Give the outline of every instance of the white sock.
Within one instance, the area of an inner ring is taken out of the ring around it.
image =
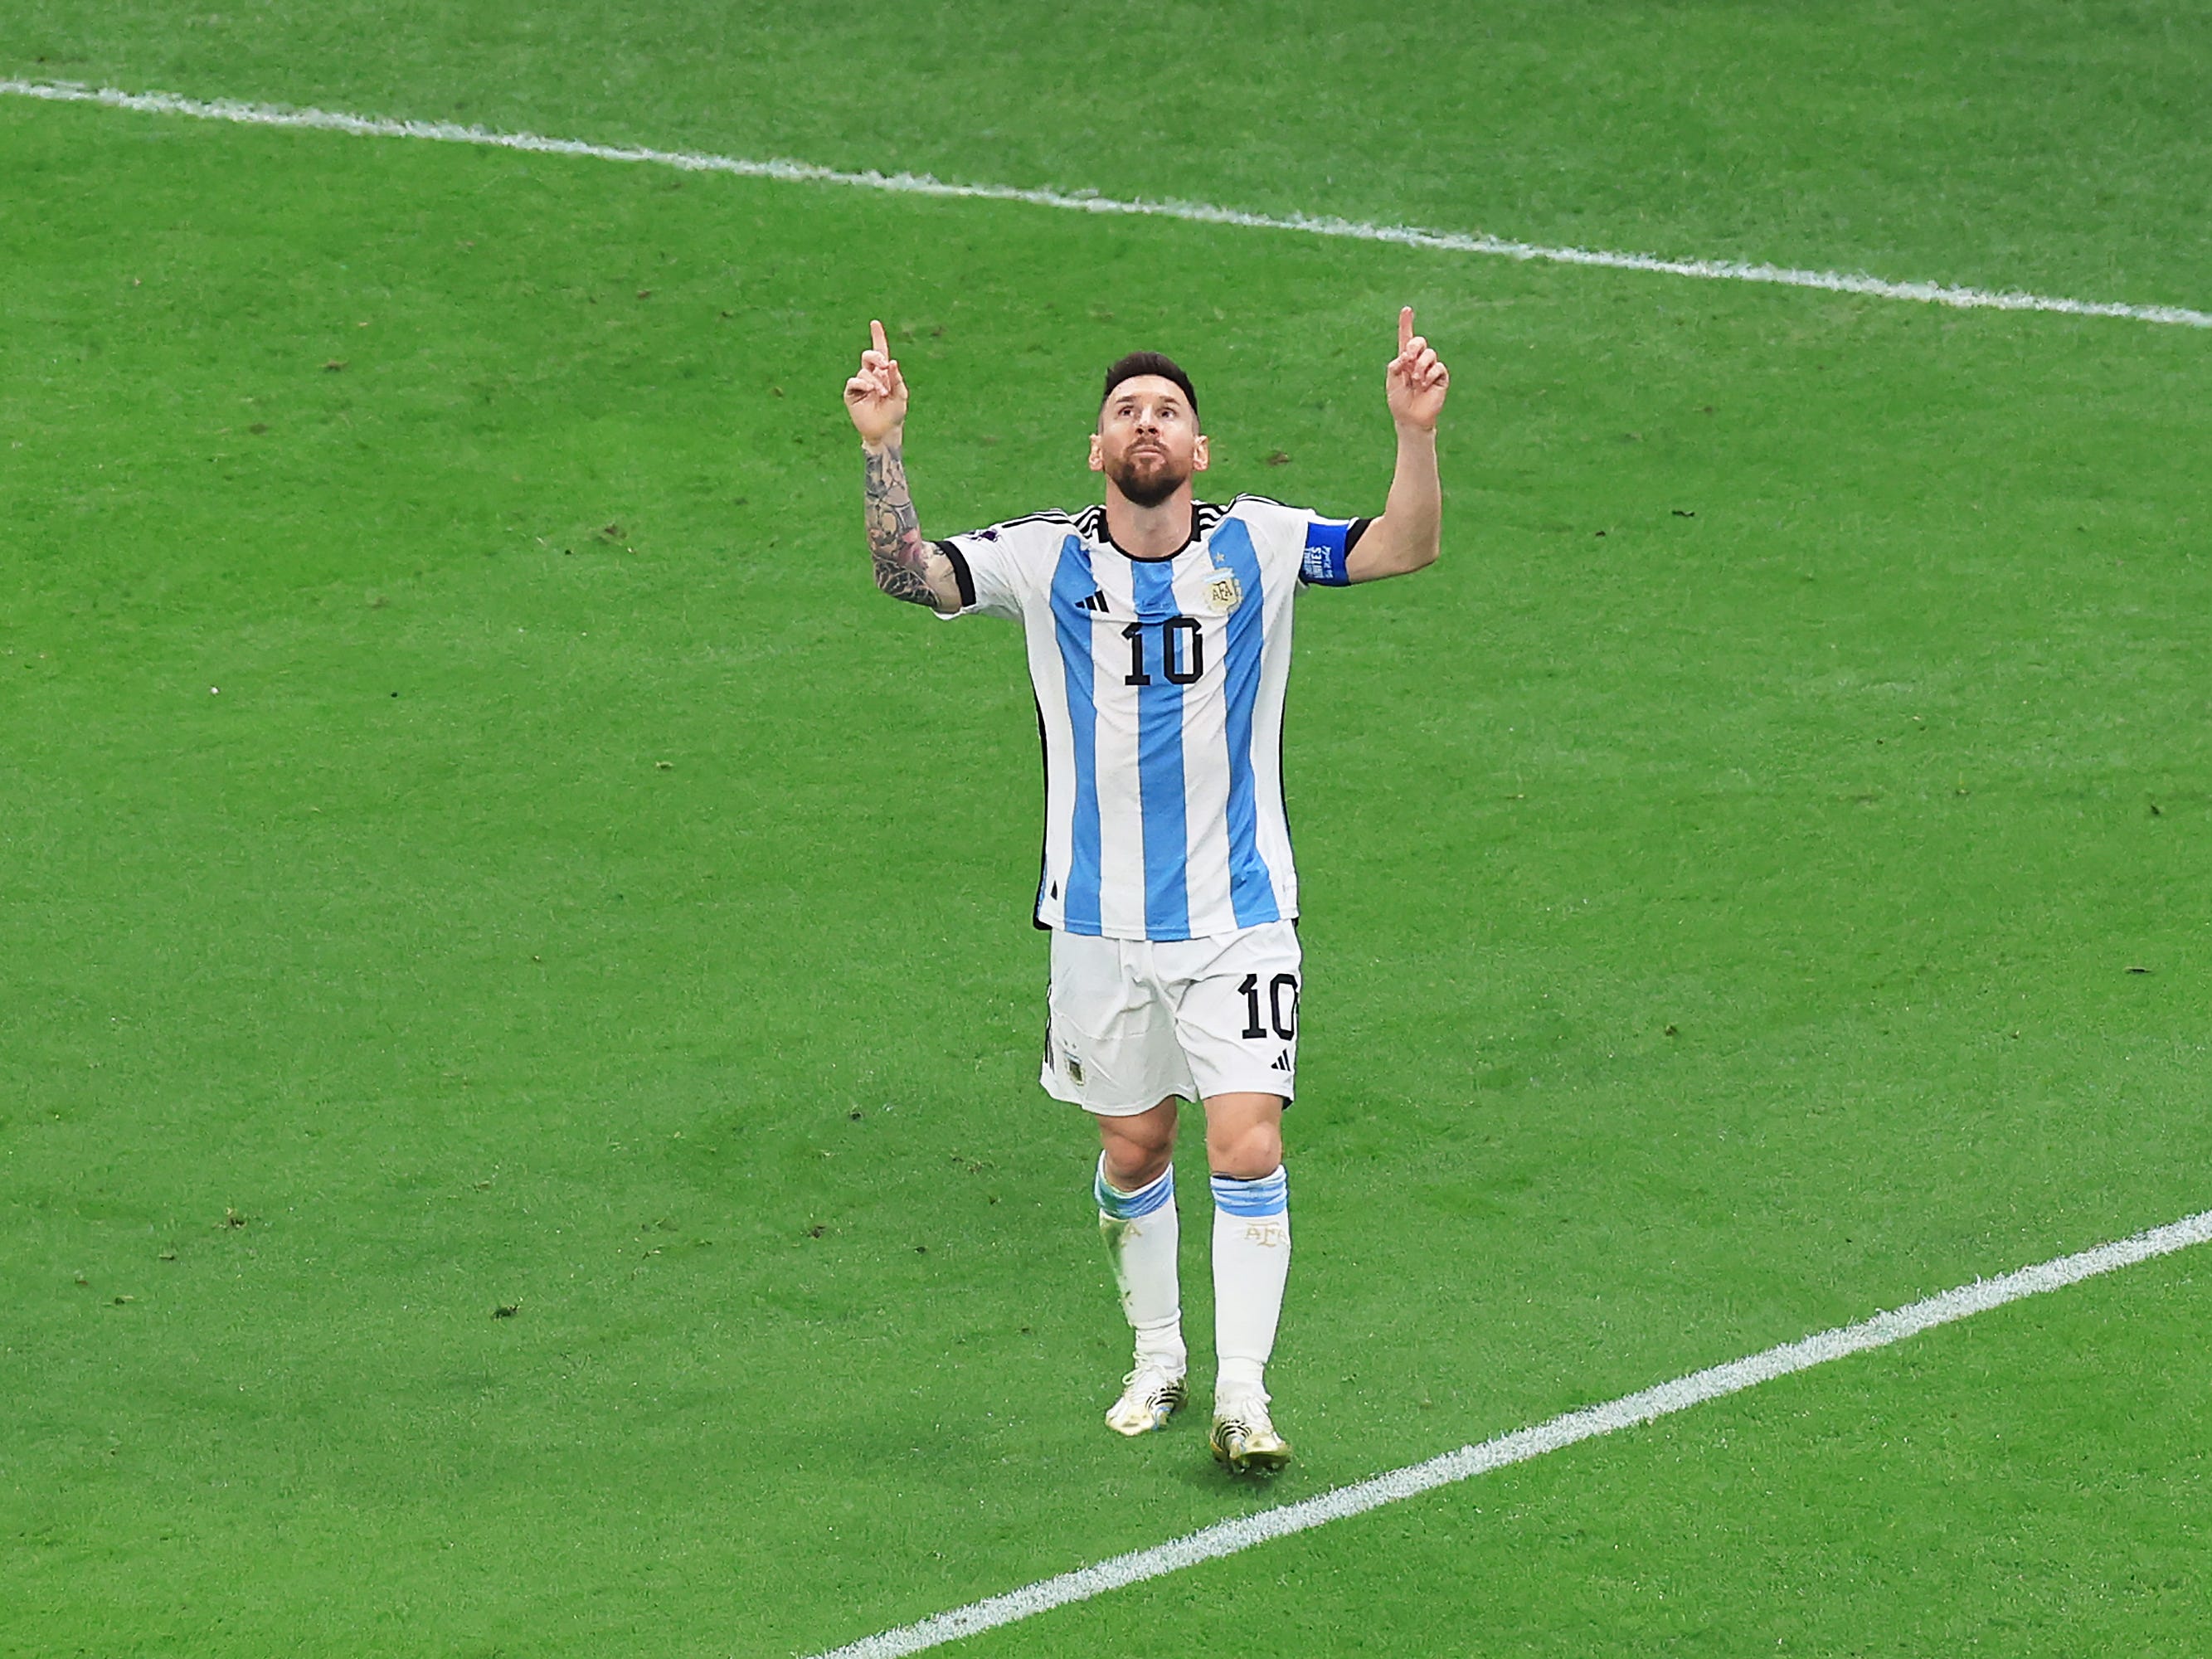
[[[1124,1194],[1108,1183],[1103,1153],[1094,1186],[1100,1212],[1100,1230],[1109,1251],[1124,1313],[1134,1334],[1135,1355],[1139,1364],[1151,1362],[1177,1376],[1187,1368],[1187,1352],[1181,1329],[1178,1268],[1179,1225],[1172,1167],[1138,1192]]]
[[[1264,1371],[1274,1343],[1289,1265],[1291,1245],[1286,1174],[1279,1165],[1273,1174],[1249,1181],[1215,1175],[1211,1181],[1216,1205],[1212,1257],[1216,1299],[1217,1401],[1256,1395],[1265,1403]]]

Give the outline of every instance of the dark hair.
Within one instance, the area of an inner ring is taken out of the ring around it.
[[[1197,397],[1189,378],[1179,366],[1165,355],[1155,351],[1141,350],[1125,355],[1108,369],[1101,400],[1102,406],[1121,384],[1129,380],[1144,376],[1163,377],[1176,385],[1188,400],[1194,423],[1198,418],[1199,407]]]

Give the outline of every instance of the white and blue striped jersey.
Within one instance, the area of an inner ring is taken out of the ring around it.
[[[1146,561],[1123,553],[1109,537],[1103,507],[1036,514],[937,543],[954,568],[965,613],[1000,616],[1023,623],[1045,756],[1046,795],[1043,851],[1035,915],[1039,926],[1119,939],[1177,940],[1223,934],[1297,915],[1297,884],[1281,782],[1280,741],[1295,593],[1306,584],[1344,585],[1346,557],[1367,521],[1330,519],[1249,495],[1227,505],[1198,504],[1190,539],[1175,556]]]

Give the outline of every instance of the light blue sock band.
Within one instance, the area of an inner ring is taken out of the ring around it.
[[[1104,1213],[1117,1219],[1128,1220],[1142,1218],[1172,1202],[1175,1191],[1172,1165],[1153,1182],[1133,1193],[1122,1193],[1110,1185],[1106,1178],[1104,1157],[1102,1153],[1094,1184],[1097,1206]]]
[[[1255,1218],[1287,1213],[1287,1180],[1285,1170],[1280,1166],[1270,1175],[1249,1181],[1218,1175],[1212,1176],[1212,1190],[1217,1207],[1229,1214]]]

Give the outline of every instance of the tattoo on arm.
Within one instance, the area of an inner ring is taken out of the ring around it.
[[[876,584],[882,592],[892,598],[938,608],[939,596],[929,577],[927,564],[935,550],[921,538],[903,467],[902,447],[895,444],[865,454],[866,527]]]

